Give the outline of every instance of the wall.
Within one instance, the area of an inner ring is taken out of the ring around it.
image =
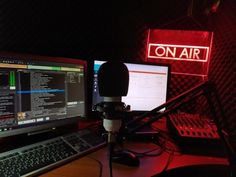
[[[212,55],[212,60],[210,65],[210,69],[209,78],[216,84],[220,99],[222,104],[225,111],[225,115],[227,119],[227,126],[230,130],[229,132],[236,138],[236,112],[235,114],[236,107],[236,88],[235,90],[236,81],[236,32],[235,34],[236,28],[236,1],[225,1],[217,13],[212,15],[209,19],[209,26],[213,29],[214,33],[214,39]]]

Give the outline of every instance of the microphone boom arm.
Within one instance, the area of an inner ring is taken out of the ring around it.
[[[229,164],[230,172],[230,177],[234,177],[236,173],[236,153],[233,147],[230,142],[229,138],[224,134],[222,129],[220,125],[219,118],[217,115],[212,98],[214,97],[219,107],[219,111],[223,120],[225,120],[225,114],[219,99],[218,94],[212,83],[209,83],[209,81],[206,81],[188,90],[177,96],[169,100],[165,103],[157,107],[150,111],[145,113],[133,120],[129,122],[126,126],[127,136],[132,136],[133,133],[148,125],[149,125],[165,116],[174,111],[183,105],[194,99],[200,97],[198,96],[204,95],[206,98],[209,105],[210,111],[217,128],[218,133],[224,147],[224,149],[226,153]],[[129,126],[150,116],[154,114],[158,114],[151,117],[146,121],[144,123],[137,126],[129,130],[128,127]],[[164,108],[166,108],[165,112],[157,113],[157,112]]]
[[[132,124],[142,120],[149,116],[155,114],[159,114],[154,117],[146,122],[142,125],[140,125],[129,131],[128,129],[128,133],[132,133],[144,127],[145,126],[150,124],[156,121],[162,117],[167,115],[171,112],[175,110],[186,102],[186,101],[182,103],[180,102],[183,100],[190,97],[191,96],[195,96],[194,98],[199,96],[203,94],[202,92],[201,94],[196,96],[197,93],[198,95],[201,90],[208,85],[208,82],[204,82],[196,86],[191,89],[186,91],[179,95],[169,100],[163,104],[157,107],[150,111],[146,112],[135,119],[127,123],[127,127]],[[166,108],[166,109],[164,112],[160,113],[157,112],[164,108]],[[193,98],[187,101],[187,102],[193,99]],[[171,106],[174,105],[174,106],[172,109]]]

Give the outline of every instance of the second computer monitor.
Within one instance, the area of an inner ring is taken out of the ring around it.
[[[129,71],[129,87],[127,96],[122,97],[122,101],[127,105],[131,105],[131,111],[147,111],[151,110],[160,105],[166,102],[168,93],[168,89],[170,72],[170,66],[161,64],[133,63],[125,63]],[[94,63],[94,70],[93,91],[92,104],[93,106],[98,103],[103,101],[103,97],[100,97],[98,88],[97,79],[97,73],[101,65],[107,61],[95,60]]]

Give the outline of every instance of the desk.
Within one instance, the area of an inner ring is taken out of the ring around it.
[[[109,177],[109,168],[107,154],[107,148],[105,147],[101,149],[69,163],[46,173],[41,175],[40,177],[99,177],[100,171],[100,166],[98,160],[102,165],[102,177]],[[144,157],[140,158],[140,167],[130,167],[123,165],[113,163],[113,177],[149,177],[156,174],[160,173],[166,166],[169,160],[170,153],[164,151],[161,155],[153,157]],[[225,158],[209,156],[190,155],[184,154],[177,154],[172,157],[167,169],[190,165],[205,164],[228,164],[227,159]],[[146,151],[158,148],[158,146],[151,142],[134,142],[128,141],[124,143],[124,148],[138,152],[146,152]],[[157,128],[161,131],[168,132],[165,119],[162,119],[153,124],[153,127]]]
[[[99,177],[100,172],[100,168],[99,164],[96,160],[100,161],[102,164],[102,177],[109,177],[109,172],[107,154],[107,150],[105,147],[99,150],[65,165],[55,169],[40,176],[41,177]],[[144,157],[140,159],[140,167],[130,167],[118,164],[113,163],[113,177],[149,177],[156,174],[160,172],[164,169],[169,158],[170,153],[164,152],[160,156],[150,157]],[[170,169],[175,167],[194,164],[209,164],[207,163],[214,164],[227,164],[227,160],[225,158],[213,157],[200,156],[188,155],[175,155],[167,168],[171,168]],[[143,152],[157,147],[157,145],[150,143],[130,142],[125,145],[125,149],[126,148],[140,152]]]

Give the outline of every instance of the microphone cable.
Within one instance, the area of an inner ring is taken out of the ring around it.
[[[109,163],[108,161],[109,165],[109,171],[110,177],[113,177],[112,164],[112,160],[114,148],[114,143],[110,142],[109,144],[108,142],[108,157],[109,161],[108,159]]]

